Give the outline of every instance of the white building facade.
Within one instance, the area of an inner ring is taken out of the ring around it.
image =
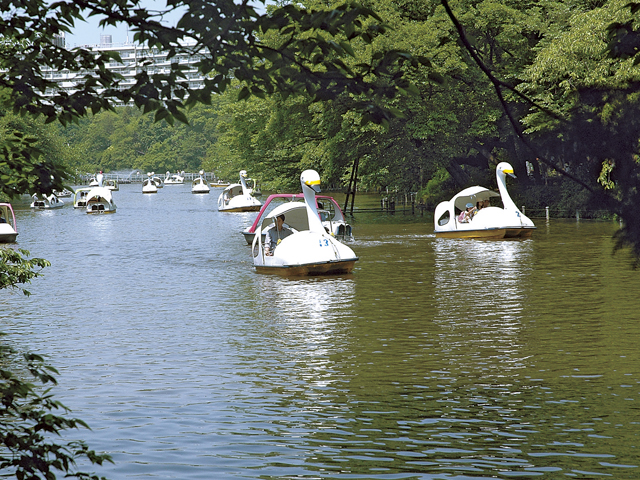
[[[186,78],[183,82],[191,89],[198,89],[203,87],[204,77],[194,65],[203,58],[203,54],[179,54],[169,59],[167,53],[154,48],[132,43],[116,44],[111,43],[111,35],[102,35],[100,45],[82,46],[84,49],[98,53],[108,51],[119,53],[122,62],[112,61],[107,65],[107,69],[119,74],[124,78],[120,83],[120,88],[124,90],[135,84],[135,75],[144,71],[151,77],[157,74],[170,74],[171,64],[180,63],[188,68],[184,71]],[[67,70],[58,71],[43,69],[46,79],[57,83],[60,88],[70,93],[75,91],[77,82],[91,71],[82,71],[74,72]],[[64,37],[59,37],[55,40],[64,47]],[[54,95],[52,91],[47,95]]]

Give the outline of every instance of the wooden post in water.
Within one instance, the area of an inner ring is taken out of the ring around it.
[[[344,211],[346,213],[348,208],[349,202],[349,198],[351,195],[351,205],[350,214],[353,215],[354,202],[355,198],[355,194],[357,187],[357,173],[359,162],[359,158],[356,158],[353,165],[346,196]]]

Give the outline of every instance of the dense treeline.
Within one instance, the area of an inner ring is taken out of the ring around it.
[[[638,136],[637,94],[640,71],[631,58],[614,58],[607,52],[608,26],[634,18],[624,0],[524,1],[462,1],[449,4],[473,51],[466,50],[441,1],[427,0],[398,1],[372,0],[368,4],[392,27],[369,45],[356,43],[348,67],[376,56],[376,52],[393,47],[427,59],[426,63],[405,64],[404,73],[416,86],[405,95],[387,99],[387,106],[397,112],[397,117],[381,124],[362,122],[367,114],[353,109],[356,99],[345,93],[337,99],[314,103],[312,96],[275,94],[236,102],[237,88],[215,96],[211,105],[194,107],[188,112],[189,124],[169,125],[130,107],[99,113],[59,132],[69,146],[64,158],[71,171],[120,170],[129,168],[156,172],[206,169],[223,178],[234,179],[239,169],[246,169],[268,189],[294,189],[298,172],[311,166],[322,172],[324,183],[339,188],[344,187],[357,160],[359,188],[418,192],[421,199],[431,206],[465,185],[476,183],[493,185],[493,167],[504,159],[513,165],[519,178],[515,191],[516,198],[533,209],[550,205],[552,210],[569,215],[594,200],[605,208],[607,199],[601,195],[607,189],[630,190],[637,158]],[[264,35],[264,41],[276,46],[285,40],[274,33]],[[307,0],[305,6],[314,7],[327,3]]]

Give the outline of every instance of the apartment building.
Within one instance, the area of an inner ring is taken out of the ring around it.
[[[177,55],[169,59],[166,53],[155,48],[152,49],[146,46],[132,43],[113,44],[111,35],[102,35],[100,45],[86,45],[81,47],[96,52],[113,51],[120,53],[121,62],[111,61],[107,68],[116,72],[124,78],[120,85],[123,90],[135,83],[135,75],[145,70],[151,76],[158,74],[169,74],[172,63],[179,63],[188,67],[185,73],[189,88],[194,89],[202,88],[204,76],[198,72],[194,64],[202,58],[201,54],[187,55]],[[63,89],[70,92],[74,91],[77,80],[90,72],[84,71],[74,72],[67,70],[58,71],[50,70],[44,70],[47,79],[55,82]],[[64,46],[64,35],[53,40],[60,46]]]

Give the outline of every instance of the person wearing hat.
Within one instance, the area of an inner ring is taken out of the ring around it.
[[[459,214],[458,221],[461,223],[469,223],[471,220],[473,216],[474,212],[474,207],[472,203],[467,203],[465,207],[467,208]]]

